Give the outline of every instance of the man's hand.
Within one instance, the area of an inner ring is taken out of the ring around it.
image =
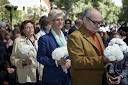
[[[113,77],[108,74],[107,75],[108,79],[111,84],[120,84],[121,78],[121,76]]]
[[[116,84],[120,84],[121,78],[121,76],[118,76],[114,78],[118,81],[115,81]]]

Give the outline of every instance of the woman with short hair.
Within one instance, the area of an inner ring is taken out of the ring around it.
[[[34,29],[35,27],[34,22],[33,22],[30,20],[24,20],[26,21],[22,22],[20,29],[21,35],[20,37],[16,38],[14,43],[13,50],[11,56],[11,60],[12,64],[16,66],[17,70],[18,81],[20,84],[21,85],[35,85],[37,79],[36,78],[37,61],[36,58],[37,53],[35,48],[36,38],[34,34]]]
[[[70,67],[70,60],[66,61],[67,60],[60,60],[55,63],[55,59],[54,61],[52,54],[55,49],[61,47],[67,46],[67,43],[63,33],[61,30],[63,26],[63,21],[64,23],[63,16],[64,16],[62,10],[58,9],[52,9],[49,14],[48,18],[50,19],[51,27],[51,29],[49,33],[41,37],[40,38],[38,42],[38,46],[37,59],[39,62],[40,63],[44,65],[43,73],[43,77],[42,81],[43,80],[42,84],[45,85],[69,85],[70,81],[69,72],[67,72],[65,73],[61,67],[61,65],[64,65],[68,70]],[[56,65],[57,64],[59,65]]]

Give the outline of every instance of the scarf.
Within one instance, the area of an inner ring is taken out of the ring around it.
[[[53,35],[55,39],[60,47],[68,45],[67,44],[67,42],[64,35],[62,31],[61,32],[60,36],[59,37],[53,29],[52,28],[51,32]]]

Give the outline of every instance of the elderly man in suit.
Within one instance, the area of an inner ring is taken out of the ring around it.
[[[91,9],[87,9],[83,14],[81,18],[82,18],[82,24],[80,28],[72,33],[69,37],[67,45],[68,47],[69,55],[71,58],[71,69],[72,81],[72,85],[102,85],[102,77],[104,70],[103,58],[103,54],[104,46],[102,40],[100,36],[97,32],[98,31],[101,24],[103,20],[103,19],[100,12],[97,10],[93,8]]]

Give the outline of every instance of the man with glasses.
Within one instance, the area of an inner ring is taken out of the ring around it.
[[[72,33],[69,37],[68,42],[68,47],[69,55],[71,58],[71,69],[72,81],[72,85],[102,85],[102,76],[104,71],[103,58],[103,54],[104,46],[102,40],[100,36],[97,32],[98,31],[101,24],[103,20],[103,19],[100,12],[97,10],[93,8],[92,9],[88,9],[85,11],[84,12],[82,16],[82,24],[80,28]]]
[[[85,17],[88,19],[95,25],[99,27],[102,25],[102,21],[95,21],[88,17]]]

